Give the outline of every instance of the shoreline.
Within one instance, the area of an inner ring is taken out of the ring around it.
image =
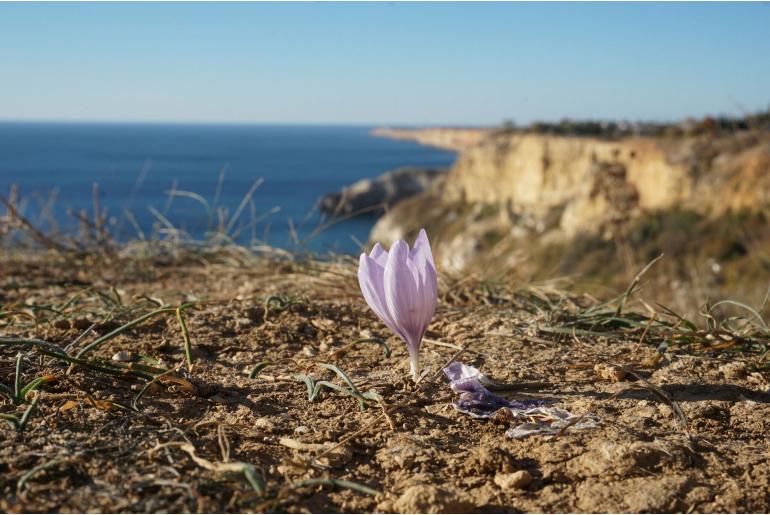
[[[405,141],[412,141],[424,146],[453,151],[459,153],[481,142],[493,133],[494,129],[490,128],[431,127],[419,128],[401,128],[379,127],[369,131],[370,136]]]

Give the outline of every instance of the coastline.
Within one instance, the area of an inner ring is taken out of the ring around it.
[[[152,233],[158,220],[149,207],[162,214],[181,236],[194,240],[204,239],[213,218],[209,215],[223,209],[233,217],[246,194],[261,177],[264,181],[250,196],[255,208],[243,209],[229,227],[243,245],[258,240],[283,248],[295,247],[288,221],[297,222],[298,237],[313,251],[359,252],[357,241],[368,239],[372,219],[360,218],[327,225],[316,212],[309,214],[320,197],[360,180],[378,176],[385,172],[412,165],[444,169],[457,159],[454,152],[368,136],[371,126],[232,126],[125,124],[102,125],[86,123],[32,124],[0,124],[0,192],[7,197],[16,190],[19,198],[31,202],[30,215],[35,218],[40,207],[37,198],[48,199],[57,188],[60,193],[52,205],[51,216],[41,221],[47,227],[54,225],[66,231],[76,231],[80,220],[69,213],[92,212],[95,182],[98,186],[99,207],[107,210],[107,222],[122,240]],[[205,199],[204,203],[176,194],[169,196],[170,191],[190,191]]]
[[[401,128],[379,127],[368,132],[372,136],[397,140],[412,141],[424,146],[450,150],[458,153],[476,145],[487,138],[495,131],[491,128],[434,127],[416,128]]]

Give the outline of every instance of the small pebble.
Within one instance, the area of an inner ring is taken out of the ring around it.
[[[303,348],[303,352],[306,356],[311,357],[312,357],[316,356],[317,352],[310,346],[304,346]]]
[[[622,370],[616,367],[602,363],[594,365],[594,371],[597,377],[601,380],[611,382],[619,382],[624,380],[627,374]]]
[[[294,429],[294,433],[299,434],[305,434],[311,431],[310,430],[307,426],[306,426],[298,426]]]
[[[111,359],[118,362],[129,362],[134,360],[134,356],[130,352],[123,350],[117,352],[113,355]]]

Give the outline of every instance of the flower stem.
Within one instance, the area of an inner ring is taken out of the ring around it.
[[[420,374],[419,373],[419,351],[417,350],[412,351],[411,348],[409,353],[410,359],[410,370],[412,377],[415,382],[418,382]]]

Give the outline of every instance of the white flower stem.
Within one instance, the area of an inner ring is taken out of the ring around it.
[[[420,374],[419,367],[419,351],[410,351],[409,356],[410,354],[410,371],[413,379],[416,383],[419,379]]]

